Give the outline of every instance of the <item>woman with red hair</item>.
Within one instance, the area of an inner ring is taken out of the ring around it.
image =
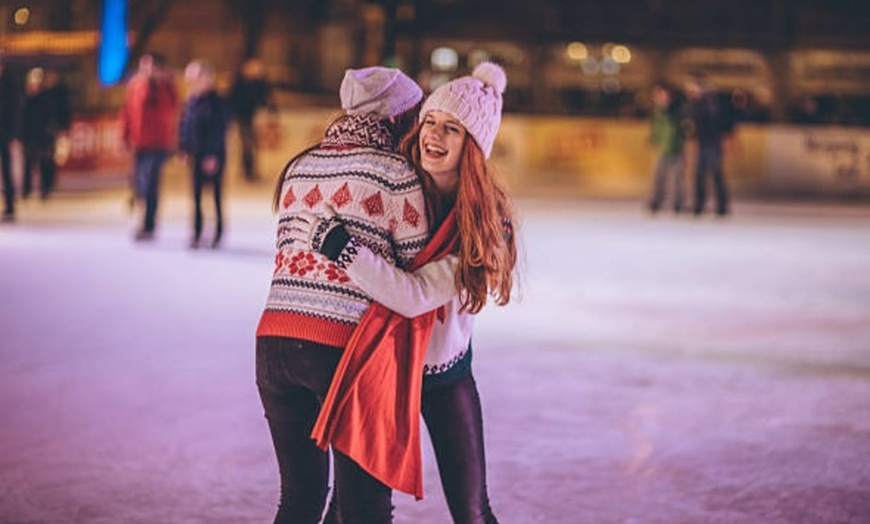
[[[499,306],[509,303],[518,253],[513,230],[514,215],[509,199],[488,162],[500,123],[506,78],[502,68],[492,63],[483,63],[469,76],[459,78],[437,88],[423,104],[418,123],[400,144],[400,151],[410,159],[423,182],[432,243],[440,242],[449,254],[410,273],[397,268],[346,231],[339,216],[320,218],[308,213],[298,216],[293,227],[295,241],[328,257],[378,303],[408,319],[439,311],[429,334],[422,365],[421,409],[436,455],[443,489],[454,523],[496,523],[487,495],[481,405],[471,366],[473,318],[492,296]],[[378,460],[367,462],[370,444],[362,445],[367,449],[353,458],[378,477]],[[403,489],[401,480],[389,482],[395,472],[386,470],[381,480],[389,486],[422,496],[422,487]],[[405,464],[381,460],[394,470]]]

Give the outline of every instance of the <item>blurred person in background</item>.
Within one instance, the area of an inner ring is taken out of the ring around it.
[[[34,68],[27,74],[26,95],[22,111],[21,136],[25,156],[22,189],[22,197],[26,199],[30,196],[33,186],[33,170],[38,169],[40,179],[39,190],[41,199],[48,199],[56,187],[57,171],[57,147],[59,139],[68,132],[71,122],[71,113],[67,89],[60,82],[57,72],[40,68]]]
[[[272,206],[278,217],[275,265],[265,306],[256,331],[256,382],[274,446],[281,481],[280,500],[274,523],[319,523],[327,498],[330,464],[329,451],[319,448],[310,435],[342,354],[357,324],[373,301],[333,261],[293,245],[290,228],[292,218],[304,211],[322,214],[328,201],[339,211],[349,232],[370,248],[400,267],[406,267],[428,239],[423,192],[414,168],[395,150],[399,140],[415,121],[423,94],[417,83],[397,69],[372,67],[346,71],[340,90],[341,105],[346,113],[328,126],[322,141],[291,158],[278,179]],[[343,524],[392,522],[391,490],[345,455],[333,449],[335,485]]]
[[[237,123],[241,149],[241,157],[244,178],[249,181],[258,180],[257,163],[257,153],[258,145],[254,125],[254,118],[259,108],[270,107],[270,85],[266,79],[262,62],[256,58],[248,58],[242,65],[232,84],[229,98],[233,114]]]
[[[134,236],[136,241],[145,241],[154,239],[161,181],[162,167],[176,144],[176,134],[178,123],[178,95],[172,73],[167,67],[163,55],[156,53],[146,53],[139,59],[137,71],[127,84],[124,102],[119,115],[123,142],[134,154],[133,188],[136,200],[144,203],[144,217]]]
[[[684,152],[686,123],[682,100],[679,94],[671,85],[661,82],[654,85],[652,91],[653,107],[650,118],[650,143],[659,150],[653,177],[653,189],[649,207],[652,213],[658,212],[664,203],[668,185],[672,186],[672,206],[675,213],[682,212],[684,197],[684,173],[685,157]]]
[[[212,66],[200,60],[194,60],[186,66],[184,76],[189,88],[189,96],[182,110],[179,128],[179,151],[183,154],[191,169],[194,207],[193,234],[190,241],[190,248],[199,248],[203,227],[202,194],[204,186],[211,185],[215,209],[215,232],[211,244],[212,249],[219,247],[223,232],[222,195],[226,156],[226,133],[229,116],[229,109],[225,99],[218,94],[215,85],[215,72]]]
[[[499,306],[509,303],[517,258],[512,205],[488,160],[500,125],[506,78],[502,67],[486,61],[475,68],[471,75],[455,79],[437,88],[422,105],[419,122],[402,142],[399,150],[411,160],[424,183],[431,238],[409,273],[389,262],[353,233],[341,217],[303,213],[291,219],[291,237],[299,248],[317,251],[336,264],[351,280],[377,301],[356,330],[364,335],[353,340],[342,359],[353,370],[352,354],[363,356],[357,363],[366,370],[346,381],[351,372],[336,376],[332,388],[348,387],[333,405],[352,405],[359,398],[358,412],[349,415],[344,407],[328,415],[338,417],[324,424],[336,446],[353,448],[357,432],[369,435],[351,456],[379,478],[391,479],[388,485],[422,498],[419,458],[395,461],[400,454],[419,452],[419,441],[408,436],[418,430],[421,410],[433,445],[443,489],[454,524],[497,524],[488,497],[482,411],[478,389],[472,371],[472,334],[475,315],[485,306],[490,295]],[[386,460],[371,453],[381,439],[385,449],[400,448]],[[408,323],[414,336],[409,348],[400,335],[402,323]],[[409,398],[420,398],[419,403],[409,403],[408,412],[396,413],[393,407]],[[396,429],[388,435],[370,434],[372,426]],[[417,375],[392,380],[392,369]],[[338,485],[336,495],[341,506],[345,485]],[[395,443],[396,435],[405,435],[406,443]],[[436,261],[421,265],[429,256]],[[403,360],[410,352],[416,359]],[[321,437],[316,424],[315,435]]]
[[[72,110],[70,89],[55,69],[47,69],[45,75],[45,86],[49,102],[54,106],[58,128],[57,132],[54,159],[56,164],[61,165],[65,164],[69,156],[71,146],[69,136],[70,129],[72,124]]]
[[[730,210],[729,196],[724,173],[724,154],[734,133],[735,121],[730,104],[725,104],[703,74],[693,73],[686,78],[684,89],[689,101],[688,105],[692,136],[697,143],[697,156],[694,175],[695,195],[693,211],[695,215],[701,215],[704,211],[707,195],[707,179],[712,178],[716,201],[715,213],[719,216],[726,216]]]
[[[20,91],[13,76],[4,63],[4,57],[0,53],[0,173],[2,177],[4,204],[1,222],[12,222],[15,218],[15,206],[16,190],[12,170],[11,143],[17,139],[20,113]]]

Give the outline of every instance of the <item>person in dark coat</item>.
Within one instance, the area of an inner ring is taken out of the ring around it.
[[[685,89],[689,102],[689,111],[693,136],[697,143],[697,156],[695,170],[695,197],[693,213],[700,216],[704,211],[707,195],[706,189],[708,176],[712,179],[716,202],[715,212],[719,216],[727,215],[730,210],[729,196],[724,171],[724,160],[725,142],[731,139],[735,126],[734,114],[730,106],[726,105],[702,74],[690,74],[686,81]]]
[[[15,196],[16,190],[12,174],[11,155],[11,142],[17,138],[19,119],[19,89],[11,73],[4,64],[3,57],[0,55],[0,173],[2,173],[2,180],[4,200],[4,208],[1,221],[6,222],[14,221],[15,213]]]
[[[56,71],[46,71],[41,68],[34,68],[28,73],[27,84],[27,93],[22,111],[21,137],[24,148],[25,158],[22,188],[22,197],[27,199],[33,190],[33,168],[38,168],[40,179],[39,190],[41,199],[46,200],[56,188],[57,164],[55,156],[57,141],[60,135],[68,131],[71,120],[69,102],[66,88],[60,83]]]
[[[215,73],[210,65],[197,60],[190,63],[185,70],[185,79],[190,85],[190,95],[182,110],[179,133],[179,149],[189,162],[192,175],[194,206],[194,224],[190,247],[198,248],[203,228],[203,214],[201,200],[203,187],[208,185],[212,186],[215,208],[215,232],[212,242],[212,248],[218,248],[223,232],[222,194],[226,155],[226,131],[229,118],[229,108],[224,98],[219,95],[215,88]]]
[[[231,88],[229,100],[233,114],[236,120],[240,139],[243,173],[246,180],[253,181],[257,179],[256,162],[257,143],[254,127],[254,118],[259,108],[270,106],[270,86],[265,78],[262,64],[257,58],[249,58],[243,64]]]

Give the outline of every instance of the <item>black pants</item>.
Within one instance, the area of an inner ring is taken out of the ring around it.
[[[694,214],[703,214],[707,196],[706,188],[708,176],[712,178],[716,201],[716,213],[723,216],[729,212],[729,196],[724,176],[723,157],[723,150],[721,144],[699,144],[695,175],[695,191]]]
[[[256,165],[256,135],[253,121],[253,117],[249,118],[239,118],[238,123],[238,128],[240,139],[242,164],[244,177],[248,180],[254,180],[257,178]]]
[[[278,337],[258,337],[256,353],[257,384],[276,454],[281,482],[280,500],[278,510],[274,520],[274,524],[314,524],[320,521],[327,497],[330,462],[329,454],[316,446],[310,434],[341,355],[341,349],[301,340]],[[337,500],[338,511],[343,515],[342,524],[388,524],[392,522],[392,496],[390,488],[369,475],[349,459],[335,452],[335,483],[341,493]]]
[[[10,142],[4,139],[0,139],[0,174],[2,174],[2,179],[4,199],[4,215],[11,217],[14,215],[15,192],[14,182],[12,174]]]
[[[215,211],[215,232],[213,241],[215,245],[221,240],[223,229],[222,198],[223,175],[225,162],[224,157],[217,157],[218,166],[216,173],[206,174],[202,168],[203,156],[196,156],[193,160],[193,166],[192,170],[193,180],[194,215],[194,231],[193,242],[199,242],[203,228],[202,194],[204,186],[210,185],[212,189]]]
[[[25,156],[22,186],[22,195],[25,199],[31,194],[33,187],[33,174],[34,168],[38,168],[40,180],[39,188],[40,196],[44,199],[48,198],[54,190],[56,183],[57,166],[53,156],[53,150],[47,151],[42,148],[35,150],[29,150],[25,151]]]
[[[454,524],[498,524],[490,507],[486,483],[485,456],[481,407],[478,391],[473,375],[469,373],[456,383],[432,389],[422,394],[422,413],[434,448],[443,490]]]

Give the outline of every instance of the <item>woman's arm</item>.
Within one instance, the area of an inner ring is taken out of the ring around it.
[[[455,275],[458,259],[453,255],[426,264],[413,272],[407,272],[394,266],[364,246],[359,245],[354,248],[357,253],[349,256],[350,261],[344,263],[346,273],[363,291],[388,308],[406,317],[414,317],[432,310],[448,302],[458,294],[455,282]]]
[[[455,279],[458,257],[451,255],[426,264],[413,272],[407,272],[395,266],[360,243],[347,232],[339,218],[333,215],[326,218],[304,213],[291,219],[286,226],[286,235],[292,242],[294,248],[319,252],[334,262],[366,293],[388,308],[406,317],[414,317],[432,310],[448,302],[458,295]]]

